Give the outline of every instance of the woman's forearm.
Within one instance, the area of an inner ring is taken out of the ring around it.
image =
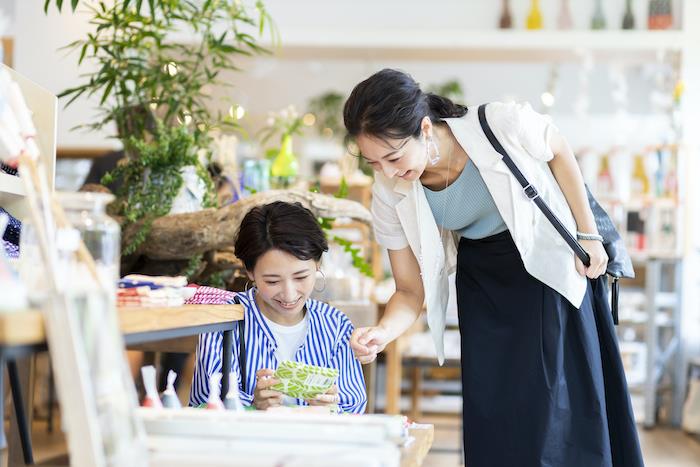
[[[584,181],[572,150],[565,139],[560,135],[556,134],[552,136],[550,144],[554,153],[554,158],[549,162],[549,166],[563,193],[574,217],[578,231],[588,233],[598,233],[594,217],[588,202]]]
[[[423,306],[423,297],[415,293],[405,291],[397,290],[392,296],[386,306],[384,315],[380,321],[379,326],[384,329],[388,337],[388,341],[392,341],[405,332],[416,320],[420,316]]]

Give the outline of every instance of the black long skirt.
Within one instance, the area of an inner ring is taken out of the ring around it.
[[[580,309],[576,309],[560,294],[528,274],[510,234],[506,232],[479,240],[462,239],[459,245],[456,281],[462,358],[464,452],[467,467],[638,467],[643,465],[631,404],[607,300],[604,281],[591,281]]]

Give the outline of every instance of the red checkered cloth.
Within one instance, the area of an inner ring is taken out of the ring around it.
[[[198,286],[193,296],[185,301],[186,304],[207,304],[218,305],[231,304],[235,303],[234,298],[236,293],[208,286]]]

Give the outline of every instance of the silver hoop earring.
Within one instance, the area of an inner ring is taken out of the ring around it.
[[[431,165],[436,165],[440,159],[439,150],[435,142],[432,137],[426,137],[426,156]],[[431,157],[431,149],[432,149],[435,155]]]
[[[318,269],[317,272],[320,273],[323,279],[323,288],[322,288],[319,290],[317,290],[314,286],[314,291],[318,293],[320,293],[324,291],[326,287],[326,279],[325,275],[322,270]]]
[[[248,280],[247,279],[244,288],[244,292],[246,292],[247,293],[251,284],[252,283]],[[252,285],[252,287],[255,287],[255,283],[253,280]]]

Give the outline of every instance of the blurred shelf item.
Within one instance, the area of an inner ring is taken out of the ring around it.
[[[107,147],[58,147],[56,153],[56,157],[59,159],[93,159],[101,157],[113,152],[117,149],[113,148]]]
[[[5,203],[3,198],[10,197],[25,196],[25,189],[23,184],[21,180],[18,176],[11,175],[3,173],[0,173],[0,204]]]
[[[57,114],[57,99],[55,95],[26,78],[4,64],[0,64],[0,69],[6,70],[19,87],[28,107],[33,110],[33,120],[37,130],[37,136],[35,140],[40,152],[40,162],[44,166],[49,184],[49,189],[53,189],[55,169]],[[0,173],[0,205],[18,219],[23,220],[29,213],[25,200],[26,191],[22,180],[17,176]]]
[[[276,56],[283,59],[325,58],[364,59],[399,59],[448,61],[469,60],[496,61],[527,61],[578,60],[585,51],[590,51],[599,59],[633,62],[656,61],[660,53],[681,51],[685,42],[684,32],[676,30],[656,31],[640,31],[533,30],[445,30],[425,31],[417,35],[411,29],[399,30],[386,29],[378,30],[351,30],[338,29],[321,31],[314,30],[286,30],[281,32],[281,47],[276,49]],[[179,40],[193,40],[193,38],[183,37]],[[274,46],[267,44],[274,50]]]

